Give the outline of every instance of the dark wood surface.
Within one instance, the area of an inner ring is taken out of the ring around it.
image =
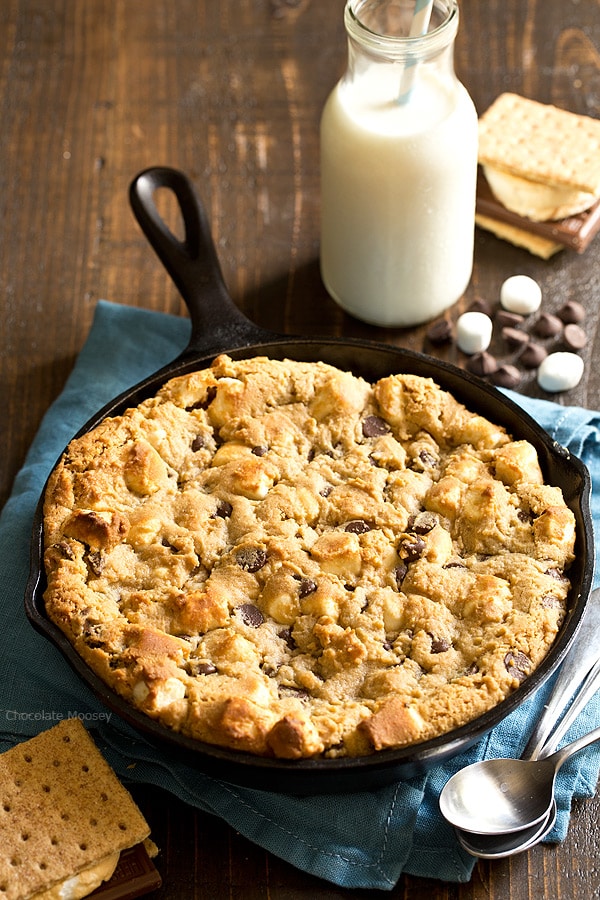
[[[136,226],[128,206],[127,191],[133,175],[148,165],[167,164],[183,169],[194,179],[206,204],[225,278],[235,301],[254,322],[277,331],[361,336],[426,351],[424,329],[385,332],[346,317],[327,296],[319,278],[319,119],[323,103],[346,63],[341,0],[5,0],[0,5],[0,388],[0,503],[4,502],[45,410],[60,392],[86,336],[98,298],[184,315],[180,298]],[[455,65],[481,113],[500,92],[510,90],[581,113],[600,116],[600,5],[594,0],[463,0]],[[162,852],[157,862],[164,879],[160,900],[237,897],[276,900],[375,896],[378,892],[349,892],[304,874],[248,843],[223,823],[189,809],[160,792],[135,789]],[[567,841],[558,848],[539,847],[512,860],[477,864],[471,883],[461,886],[403,877],[390,897],[441,900],[592,898],[600,896],[599,800],[576,804]],[[587,311],[584,379],[561,403],[600,407],[598,351],[600,237],[581,256],[567,251],[545,262],[478,230],[473,279],[466,295],[451,312],[453,319],[477,296],[496,301],[503,278],[516,273],[532,274],[543,287],[545,310],[554,311],[569,298],[583,302]],[[531,379],[524,380],[523,391],[539,393]],[[461,365],[465,362],[452,348],[445,355]]]

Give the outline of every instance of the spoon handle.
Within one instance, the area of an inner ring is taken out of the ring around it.
[[[598,660],[589,673],[577,691],[568,709],[556,728],[541,748],[535,758],[544,759],[555,751],[560,742],[579,714],[590,701],[600,687],[600,660]]]
[[[600,726],[590,732],[555,752],[552,756],[548,757],[548,761],[551,761],[555,767],[556,773],[564,763],[573,755],[591,744],[600,740]]]
[[[575,640],[560,667],[552,693],[522,754],[522,759],[537,759],[548,741],[573,696],[600,658],[597,642],[597,635],[600,629],[600,587],[591,593]],[[578,714],[582,707],[578,706],[573,717]]]

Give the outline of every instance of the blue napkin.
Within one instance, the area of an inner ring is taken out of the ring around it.
[[[221,817],[252,841],[303,870],[346,888],[391,889],[402,873],[459,882],[469,881],[475,860],[460,849],[452,830],[438,813],[438,796],[447,779],[460,767],[486,756],[519,756],[551,685],[545,687],[466,753],[423,775],[370,792],[300,798],[232,786],[170,759],[99,704],[52,645],[34,631],[24,615],[23,597],[28,571],[28,552],[33,512],[47,476],[70,437],[107,401],[175,357],[187,343],[191,329],[189,320],[100,301],[91,332],[62,394],[47,412],[0,518],[0,607],[3,613],[0,634],[0,751],[70,716],[79,716],[123,782],[159,785],[188,803]],[[557,440],[586,462],[596,485],[600,476],[600,413],[513,395]],[[592,746],[562,767],[558,783],[558,819],[550,840],[560,840],[566,835],[572,798],[593,796],[600,766],[600,749]],[[567,736],[570,740],[600,725],[600,696],[592,701]],[[594,524],[600,523],[600,500],[593,492]]]

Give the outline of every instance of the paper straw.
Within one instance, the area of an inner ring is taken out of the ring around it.
[[[433,0],[416,0],[413,16],[409,33],[409,37],[418,37],[423,35],[427,32],[431,16],[433,5]],[[402,105],[407,102],[412,91],[416,71],[417,61],[414,59],[409,59],[406,63],[403,73],[400,86],[400,90],[397,102]]]

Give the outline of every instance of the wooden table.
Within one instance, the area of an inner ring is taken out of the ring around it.
[[[236,303],[258,324],[279,331],[361,336],[425,350],[424,330],[382,331],[348,318],[328,297],[319,278],[319,117],[325,98],[344,68],[346,52],[342,0],[84,0],[4,0],[0,6],[0,418],[2,433],[0,500],[3,504],[45,410],[59,393],[87,334],[99,298],[183,315],[181,300],[132,219],[127,200],[128,183],[142,167],[164,163],[183,169],[195,180],[206,203],[225,278]],[[600,6],[592,0],[464,0],[455,65],[481,113],[502,90],[511,90],[582,113],[600,116]],[[375,892],[348,892],[306,875],[255,847],[224,825],[154,790],[135,789],[162,852],[157,862],[165,880],[159,898],[326,898],[375,896]],[[529,900],[600,896],[600,855],[597,848],[600,800],[576,804],[567,841],[558,848],[540,847],[508,861],[478,864],[470,885],[458,886],[403,877],[390,896],[395,898]],[[566,251],[546,262],[478,230],[473,278],[466,296],[451,313],[453,318],[478,296],[496,301],[503,278],[518,272],[532,275],[543,286],[545,309],[556,310],[567,298],[581,301],[587,309],[586,369],[582,383],[560,401],[597,408],[600,404],[600,372],[592,362],[598,355],[600,237],[581,255]],[[462,365],[465,361],[451,348],[445,355]],[[526,380],[523,390],[540,393]]]

